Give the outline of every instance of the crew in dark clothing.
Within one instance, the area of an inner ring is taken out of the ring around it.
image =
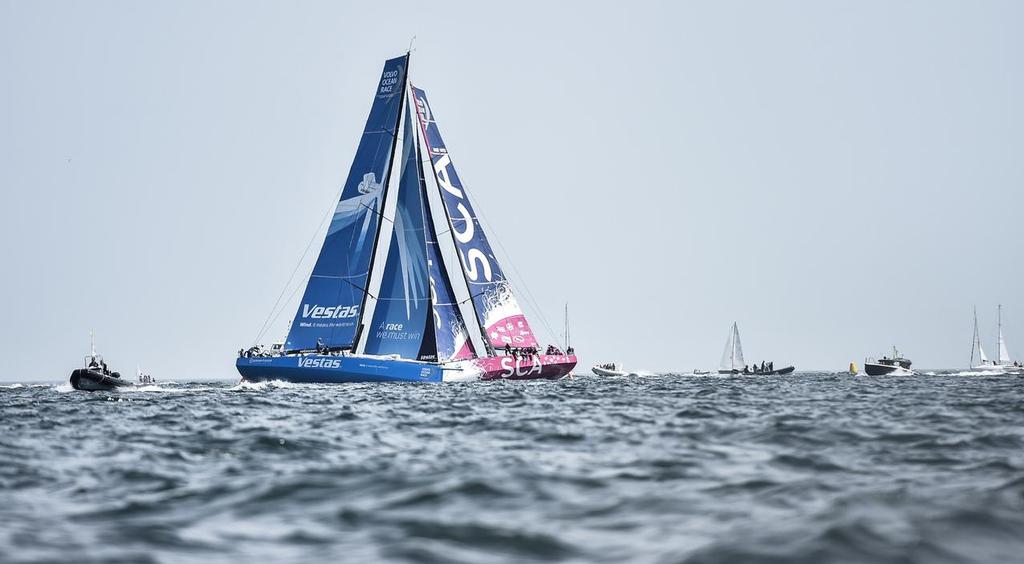
[[[766,366],[765,362],[763,360],[760,367],[762,373],[765,372]]]
[[[773,360],[768,363],[768,371],[770,372],[774,372],[773,364]]]

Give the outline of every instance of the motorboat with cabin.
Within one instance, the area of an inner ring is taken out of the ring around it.
[[[369,382],[432,382],[480,379],[556,379],[568,375],[578,361],[570,349],[542,348],[513,293],[511,282],[500,266],[442,138],[424,90],[409,84],[409,53],[385,62],[359,144],[322,246],[283,344],[269,351],[258,345],[241,351],[235,365],[244,381],[279,380],[316,383]]]
[[[892,356],[884,356],[879,359],[865,359],[864,364],[864,371],[867,375],[872,376],[892,375],[897,376],[907,376],[916,374],[911,369],[912,360],[902,357],[894,345]]]

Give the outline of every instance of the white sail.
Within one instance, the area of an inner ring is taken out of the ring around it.
[[[997,364],[1003,365],[1007,365],[1011,363],[1008,351],[1006,347],[1001,324],[1001,303],[998,307],[997,321],[998,333],[998,357]]]
[[[731,327],[730,330],[720,363],[720,369],[725,370],[732,370],[733,337],[734,333]]]
[[[745,365],[742,349],[738,332],[737,324],[734,322],[732,327],[724,349],[720,365],[721,370],[741,370]]]
[[[733,337],[734,354],[733,356],[734,366],[735,369],[739,369],[745,366],[741,342],[736,324],[734,322],[733,329],[734,332]]]
[[[1004,365],[1007,364],[1011,364],[1010,356],[1009,355],[1001,328],[1000,327],[998,337],[998,364]]]
[[[983,349],[981,345],[980,338],[979,338],[976,345],[979,353],[979,358],[982,364],[988,364],[989,360]]]
[[[977,350],[979,358],[981,364],[988,364],[988,359],[982,347],[980,335],[978,328],[976,310],[974,316],[974,335],[971,359],[971,366],[974,366],[974,350]]]

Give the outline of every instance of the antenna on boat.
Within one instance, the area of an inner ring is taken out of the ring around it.
[[[411,53],[414,41],[415,41],[417,35],[413,35],[410,40],[409,45],[407,51],[407,53]]]
[[[570,343],[569,314],[568,316],[568,304],[566,301],[565,305],[564,320],[564,338],[565,342],[564,344],[565,350],[568,350]]]
[[[95,351],[94,340],[94,331],[90,329],[90,344],[91,356],[95,356],[96,355]]]

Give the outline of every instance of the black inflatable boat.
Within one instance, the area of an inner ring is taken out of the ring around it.
[[[70,382],[73,388],[77,390],[93,391],[106,390],[111,390],[119,387],[134,386],[134,383],[122,378],[118,372],[109,372],[105,373],[101,370],[86,368],[81,368],[73,371],[70,378]]]

